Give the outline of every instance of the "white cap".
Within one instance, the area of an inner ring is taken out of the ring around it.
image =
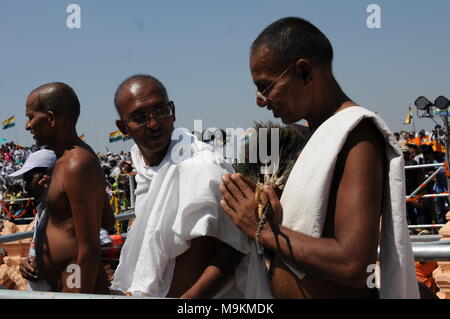
[[[112,244],[112,242],[111,238],[110,238],[108,233],[105,229],[101,228],[100,229],[100,244],[103,246],[108,244]]]
[[[35,168],[42,167],[46,168],[53,167],[56,161],[56,156],[54,152],[50,150],[43,149],[30,154],[24,164],[22,168],[8,175],[11,177],[20,177],[27,172]]]

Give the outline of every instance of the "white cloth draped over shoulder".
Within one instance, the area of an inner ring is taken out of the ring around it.
[[[406,219],[405,184],[403,155],[396,141],[389,128],[378,115],[360,106],[345,108],[326,120],[313,134],[297,160],[284,189],[281,200],[283,211],[283,220],[282,225],[295,231],[317,238],[321,237],[327,211],[327,206],[337,157],[346,141],[349,134],[363,119],[371,119],[384,137],[386,144],[385,151],[387,167],[386,172],[383,199],[380,241],[380,260],[381,276],[380,298],[419,298],[418,286],[415,273],[413,254]],[[301,279],[304,274],[295,269],[292,265],[288,265],[297,275]]]
[[[250,242],[223,211],[219,206],[221,195],[219,188],[223,175],[234,171],[230,165],[218,160],[212,146],[199,141],[193,134],[176,129],[166,156],[158,166],[151,167],[146,165],[143,157],[137,145],[132,146],[131,152],[133,163],[137,171],[136,180],[137,187],[135,192],[136,198],[135,210],[136,218],[128,233],[126,241],[122,249],[120,260],[111,289],[130,292],[134,295],[143,295],[159,297],[165,297],[169,291],[177,257],[189,249],[191,239],[203,236],[215,237],[239,251],[248,254],[254,250]],[[234,287],[241,286],[243,296],[250,298],[259,298],[268,297],[253,286],[249,287],[249,279],[243,265],[249,262],[250,255],[246,256],[236,272],[238,276],[225,285],[215,297],[221,297]],[[260,259],[251,266],[257,268],[261,278],[250,278],[267,284],[262,262]],[[181,153],[191,155],[180,159]],[[179,138],[174,140],[176,133]]]

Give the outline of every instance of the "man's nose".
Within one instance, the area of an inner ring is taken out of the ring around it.
[[[257,89],[256,94],[256,104],[260,107],[265,107],[268,103],[269,102],[267,97],[261,93]]]
[[[30,125],[30,121],[28,119],[25,124],[25,128],[26,130],[30,130],[31,129]]]
[[[153,116],[150,116],[149,121],[148,119],[147,127],[150,129],[155,129],[159,128],[160,124]]]
[[[260,107],[265,107],[267,104],[267,97],[265,100],[262,98],[258,96],[256,98],[256,104]]]

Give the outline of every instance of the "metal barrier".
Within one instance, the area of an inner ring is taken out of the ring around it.
[[[3,243],[11,242],[24,239],[31,238],[33,237],[33,231],[27,231],[29,232],[24,232],[11,234],[2,236],[0,236],[0,244]]]
[[[423,225],[408,225],[408,229],[427,228],[441,228],[445,225],[443,224],[425,224]]]
[[[443,166],[441,166],[420,185],[419,186],[418,188],[413,191],[410,195],[406,196],[406,199],[409,199],[413,197],[420,191],[438,174],[443,168]]]
[[[135,185],[135,176],[134,174],[130,174],[129,176],[129,180],[130,196],[130,200],[131,208],[134,208],[135,206],[135,195],[134,191]]]
[[[426,168],[439,166],[443,166],[443,163],[435,163],[431,164],[425,164],[417,165],[405,166],[405,169],[411,169]]]
[[[7,199],[1,200],[4,202],[19,202],[31,200],[34,200],[34,198],[32,197],[28,198],[24,198],[14,199]]]
[[[432,245],[413,245],[412,248],[414,256],[415,261],[450,261],[450,245],[445,244],[438,245],[434,244]]]
[[[0,236],[0,244],[3,243],[15,241],[30,238],[34,237],[33,236],[33,231],[27,231],[29,232],[24,232],[11,234],[2,236]],[[128,220],[132,218],[135,218],[135,214],[134,211],[129,211],[115,216],[116,221],[119,221],[117,222]]]
[[[411,235],[410,238],[412,243],[417,242],[424,242],[437,241],[441,239],[443,237],[440,235]]]
[[[441,193],[439,194],[432,194],[420,195],[415,197],[416,199],[421,198],[430,198],[443,197],[447,197],[449,196],[448,193]]]
[[[167,298],[145,297],[118,295],[87,294],[66,293],[56,292],[50,292],[28,291],[20,291],[14,290],[0,289],[0,299],[169,299]]]
[[[422,245],[426,246],[431,245],[450,245],[450,240],[439,240],[441,241],[437,241],[421,242],[412,242],[412,244],[413,246]]]

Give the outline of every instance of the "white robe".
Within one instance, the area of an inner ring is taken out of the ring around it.
[[[386,145],[385,151],[387,164],[383,198],[382,219],[382,225],[380,237],[380,257],[381,279],[380,298],[419,298],[417,279],[416,281],[413,255],[406,218],[404,165],[402,153],[394,137],[388,127],[378,115],[361,107],[349,107],[337,113],[328,119],[315,131],[307,144],[300,154],[287,182],[281,200],[283,211],[283,226],[298,232],[317,238],[321,237],[324,225],[332,180],[338,155],[346,141],[349,134],[364,118],[370,118],[375,124],[385,139]],[[297,275],[301,279],[305,275],[292,267],[288,265]]]
[[[190,248],[190,239],[205,236],[215,237],[246,255],[255,250],[249,241],[222,210],[219,205],[221,194],[218,189],[224,175],[234,170],[227,163],[219,163],[212,147],[200,141],[190,133],[182,132],[178,141],[173,140],[165,157],[158,166],[150,167],[145,164],[142,154],[135,144],[131,150],[132,159],[137,171],[136,180],[137,185],[135,210],[136,218],[129,232],[121,253],[120,260],[111,289],[130,292],[134,295],[142,295],[158,297],[166,297],[172,281],[176,258]],[[260,279],[250,278],[264,284],[265,290],[249,286],[246,266],[250,259],[249,254],[237,269],[237,277],[232,279],[215,297],[221,297],[233,287],[240,286],[243,296],[257,298],[269,296],[261,295],[268,287],[261,259],[253,262],[251,272],[259,274]],[[177,155],[182,141],[184,149],[191,153],[190,157],[181,159]]]

